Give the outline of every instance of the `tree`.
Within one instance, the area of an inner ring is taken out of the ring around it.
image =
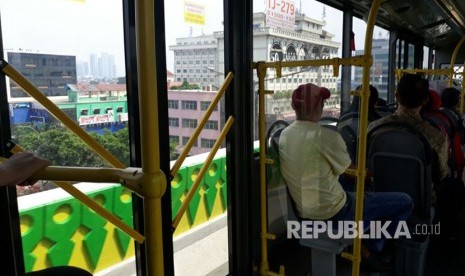
[[[41,129],[28,125],[14,125],[12,128],[12,134],[15,142],[26,150],[34,153],[39,156],[51,160],[53,165],[60,166],[97,167],[110,166],[74,134],[69,131],[65,128],[55,125],[46,125]],[[129,133],[127,126],[113,133],[106,129],[101,136],[93,131],[90,135],[107,150],[126,166],[129,166],[130,161],[129,144]],[[177,143],[170,141],[170,159],[176,158],[176,149]]]
[[[186,81],[184,81],[181,86],[171,86],[171,89],[174,90],[176,89],[181,90],[196,90],[200,89],[199,85],[195,84],[190,84]]]

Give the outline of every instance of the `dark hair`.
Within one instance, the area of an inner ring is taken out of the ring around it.
[[[429,85],[428,81],[422,78],[421,76],[413,74],[404,74],[400,80],[397,85],[397,91],[399,103],[404,106],[410,108],[415,108],[421,106],[425,100],[429,98]]]
[[[369,109],[374,109],[379,99],[379,93],[377,89],[374,86],[370,85],[369,87],[370,91],[369,104]],[[349,110],[352,111],[358,111],[360,98],[359,96],[354,96],[351,104]],[[359,85],[356,89],[357,90],[361,90],[363,86]]]
[[[450,88],[446,88],[442,91],[441,96],[442,106],[446,107],[450,107],[454,108],[459,102],[460,98],[460,91],[457,89],[453,87],[448,87]]]

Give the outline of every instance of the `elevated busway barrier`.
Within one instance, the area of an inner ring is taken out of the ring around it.
[[[338,58],[315,60],[311,60],[276,62],[260,62],[254,63],[258,78],[259,114],[260,168],[260,194],[261,232],[260,236],[261,240],[261,258],[259,271],[261,275],[285,275],[285,267],[281,265],[278,273],[270,271],[268,260],[268,241],[275,238],[274,234],[268,232],[267,211],[266,165],[274,162],[266,157],[266,143],[265,114],[265,95],[273,93],[273,91],[265,90],[265,82],[266,72],[268,68],[276,70],[276,74],[278,78],[282,76],[282,67],[314,66],[333,66],[334,77],[339,75],[339,66],[344,65],[351,65],[363,67],[362,84],[362,89],[360,93],[360,122],[358,148],[358,160],[356,170],[347,170],[347,173],[355,175],[357,182],[356,200],[355,221],[361,221],[363,212],[364,188],[364,181],[366,173],[366,152],[368,109],[370,71],[373,61],[371,53],[372,47],[373,30],[380,5],[382,0],[374,0],[368,18],[367,23],[366,36],[363,55],[349,58]],[[361,241],[359,237],[354,238],[353,253],[347,253],[343,252],[342,256],[352,261],[352,275],[358,276],[360,272],[361,250]]]
[[[59,265],[78,266],[94,273],[114,269],[135,256],[134,247],[130,246],[132,242],[128,235],[114,227],[97,214],[84,207],[84,203],[64,190],[55,189],[29,195],[25,195],[18,198],[19,212],[25,269],[28,272]],[[176,251],[176,242],[185,246],[190,246],[194,237],[209,235],[213,232],[204,232],[211,227],[210,222],[215,221],[226,214],[227,191],[226,170],[226,150],[223,148],[218,151],[202,184],[209,189],[204,193],[199,192],[192,201],[182,221],[176,229],[174,243]],[[82,182],[72,187],[92,198],[96,199],[105,210],[132,228],[132,198],[130,192],[121,185],[102,183],[96,184]],[[176,214],[187,190],[192,184],[209,153],[186,157],[171,185],[172,214]],[[57,248],[64,249],[59,251],[53,250],[39,251],[43,244],[51,240]],[[83,235],[79,235],[83,227],[90,230]],[[56,214],[61,214],[62,219],[57,219]],[[258,140],[255,147],[258,152]],[[66,212],[71,205],[72,210]],[[175,165],[173,160],[170,165]],[[59,229],[59,234],[54,229]],[[83,256],[78,258],[72,256]]]

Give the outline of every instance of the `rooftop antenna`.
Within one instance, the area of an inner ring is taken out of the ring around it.
[[[322,22],[323,20],[325,23],[326,14],[325,5],[323,5]]]

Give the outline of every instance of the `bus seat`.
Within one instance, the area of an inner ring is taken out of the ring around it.
[[[410,195],[414,203],[414,209],[407,221],[410,225],[421,223],[426,223],[430,224],[432,220],[431,207],[431,202],[432,180],[431,174],[432,158],[432,150],[429,144],[422,134],[411,125],[401,122],[387,122],[377,126],[368,133],[367,155],[367,167],[374,173],[374,191],[393,191],[404,192]]]
[[[359,112],[350,112],[341,116],[338,123],[337,122],[337,127],[338,131],[343,139],[345,141],[348,153],[352,161],[352,163],[356,164],[356,158],[358,138],[359,126]]]
[[[279,138],[284,128],[279,128],[272,133],[269,139],[268,153],[268,157],[275,161],[270,165],[268,171],[268,220],[269,232],[280,235],[283,229],[287,237],[287,221],[296,221],[303,222],[297,215],[294,202],[291,197],[284,179],[281,174],[279,167]],[[306,247],[311,248],[311,253],[312,275],[317,276],[336,276],[336,254],[340,254],[346,246],[352,244],[353,239],[331,239],[325,234],[320,234],[318,239],[299,239],[299,245]]]
[[[386,106],[376,106],[375,109],[376,113],[382,117],[388,116],[393,114],[395,112],[392,109]]]
[[[439,111],[446,116],[453,127],[453,130],[459,134],[461,142],[461,144],[465,144],[465,131],[462,118],[455,112],[449,108],[443,107],[439,107]]]
[[[448,164],[451,171],[451,176],[461,181],[464,166],[465,162],[461,145],[461,141],[459,136],[454,125],[446,115],[443,112],[437,111],[435,112],[430,112],[423,114],[423,119],[441,131],[446,138],[449,148]]]

